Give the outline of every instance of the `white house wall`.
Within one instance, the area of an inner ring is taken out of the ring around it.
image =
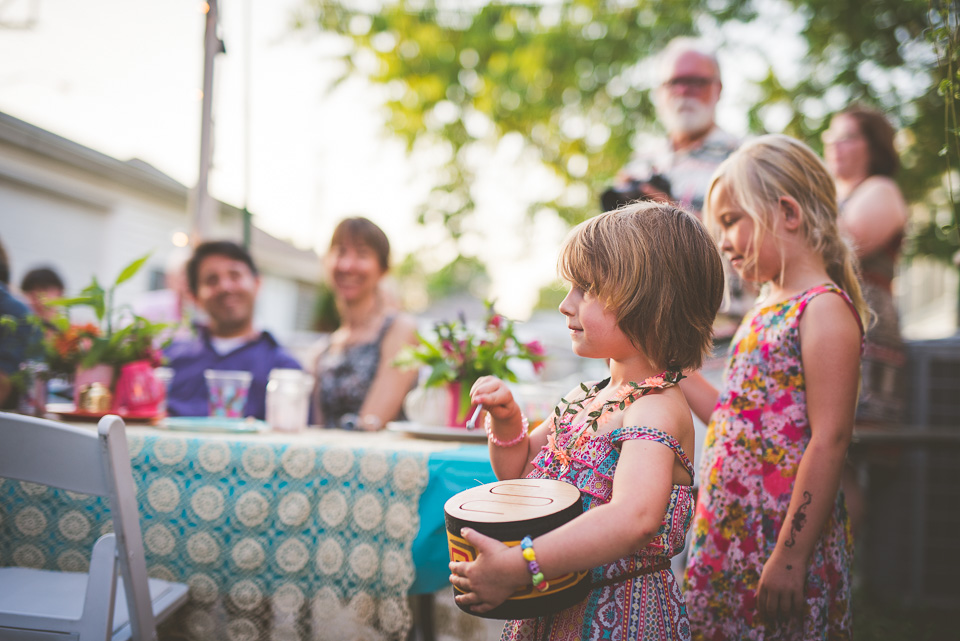
[[[150,288],[151,272],[163,272],[174,247],[171,240],[176,231],[190,231],[186,188],[146,165],[122,163],[0,113],[0,240],[8,253],[12,285],[16,287],[28,269],[49,264],[63,276],[69,294],[76,294],[95,274],[102,285],[109,285],[125,265],[143,254],[152,253],[146,268],[118,291],[118,304],[130,304]],[[307,328],[298,326],[298,296],[318,281],[318,257],[255,229],[253,253],[266,279],[257,308],[257,322],[283,339]],[[223,205],[218,238],[239,241],[239,211]]]
[[[63,276],[69,292],[75,292],[86,283],[92,273],[105,274],[105,264],[101,257],[106,247],[106,240],[102,232],[111,213],[102,209],[87,207],[76,201],[68,201],[47,193],[29,191],[24,187],[0,178],[0,239],[6,250],[10,264],[11,284],[17,286],[27,270],[42,265],[51,265]]]

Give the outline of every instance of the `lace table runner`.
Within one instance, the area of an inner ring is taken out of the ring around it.
[[[419,527],[418,502],[428,482],[429,453],[455,444],[408,439],[386,434],[359,434],[336,431],[312,431],[299,435],[202,435],[128,426],[128,438],[149,576],[187,583],[190,589],[189,603],[160,628],[162,638],[221,639],[232,641],[318,639],[404,639],[412,623],[406,594],[414,579],[411,545]],[[107,500],[0,478],[0,564],[86,572],[94,540],[112,529]]]

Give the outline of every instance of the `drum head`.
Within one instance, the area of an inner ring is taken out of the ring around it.
[[[447,501],[444,508],[446,514],[456,520],[474,524],[520,523],[527,521],[534,521],[563,512],[581,500],[579,489],[568,483],[551,479],[528,479],[524,478],[501,481],[480,486],[460,492]]]

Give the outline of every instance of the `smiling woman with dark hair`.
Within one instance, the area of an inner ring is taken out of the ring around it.
[[[324,263],[328,285],[333,293],[341,325],[329,338],[316,346],[317,357],[311,359],[317,379],[314,411],[317,422],[325,426],[352,429],[377,430],[400,415],[404,397],[416,381],[416,370],[401,370],[391,364],[402,346],[415,343],[416,324],[413,318],[396,311],[382,290],[381,283],[389,268],[390,246],[386,234],[375,224],[362,216],[342,220],[334,231]]]

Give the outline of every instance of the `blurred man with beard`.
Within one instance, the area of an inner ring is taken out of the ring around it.
[[[627,185],[643,185],[644,197],[672,200],[699,217],[701,213],[706,189],[715,170],[739,145],[740,140],[716,126],[715,115],[722,88],[719,63],[715,52],[699,40],[687,37],[672,39],[657,58],[657,83],[653,97],[658,118],[666,131],[666,138],[642,146],[617,178],[615,189],[628,189]],[[728,296],[715,325],[715,334],[722,339],[732,334],[744,313],[751,307],[756,295],[754,288],[741,280],[725,261]],[[651,195],[649,186],[661,182],[669,187],[669,193]]]
[[[622,185],[630,181],[646,183],[656,176],[667,178],[670,198],[699,216],[708,182],[717,166],[739,146],[739,140],[715,125],[715,113],[722,87],[719,64],[715,53],[695,38],[681,37],[671,41],[658,57],[658,82],[653,98],[659,120],[666,131],[667,139],[645,147],[637,153],[618,178],[618,183]]]
[[[199,326],[195,337],[174,342],[165,351],[169,366],[175,371],[169,385],[167,411],[171,416],[208,416],[208,394],[203,370],[240,370],[249,372],[253,375],[243,416],[265,417],[265,392],[270,370],[276,368],[301,369],[300,364],[280,346],[269,332],[255,329],[253,322],[254,309],[261,282],[257,269],[250,255],[243,247],[228,241],[204,242],[196,248],[186,267],[189,291],[197,306],[208,318],[207,326]]]

